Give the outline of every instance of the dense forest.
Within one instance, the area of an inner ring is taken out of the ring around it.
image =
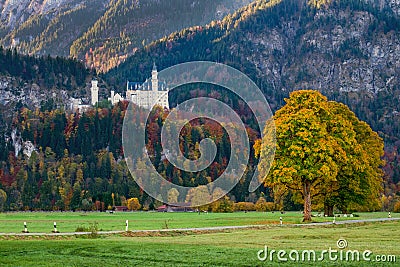
[[[49,56],[45,57],[29,56],[18,53],[16,49],[5,49],[0,46],[0,74],[20,78],[25,82],[33,82],[45,88],[53,88],[70,90],[74,90],[85,85],[87,76],[91,73],[83,64],[75,60],[58,57],[53,58]]]
[[[17,139],[31,142],[37,148],[29,155],[24,149],[24,144],[18,154],[15,150],[15,143],[12,138],[1,138],[1,156],[0,187],[6,193],[7,199],[3,209],[12,210],[71,210],[98,207],[106,208],[113,205],[121,205],[128,198],[137,198],[145,209],[153,208],[157,203],[143,192],[132,178],[124,161],[121,139],[123,121],[128,102],[121,102],[113,107],[95,108],[86,113],[67,114],[61,110],[30,110],[23,107],[14,118],[13,127],[17,130]],[[209,168],[199,173],[185,172],[176,168],[165,158],[159,141],[163,122],[169,111],[157,108],[152,111],[147,126],[147,150],[157,171],[166,179],[176,184],[186,186],[204,185],[218,178],[227,166],[231,154],[229,138],[221,126],[210,120],[197,120],[187,124],[180,134],[181,148],[185,157],[195,159],[198,155],[199,142],[208,137],[212,137],[219,149],[216,158]],[[229,194],[231,200],[255,202],[261,194],[269,195],[264,187],[252,194],[248,194],[248,187],[257,161],[252,148],[249,162],[244,176],[241,181]],[[248,128],[251,147],[259,136],[256,130]],[[286,209],[292,209],[294,204],[290,197],[284,203]],[[245,113],[242,117],[247,123],[253,119]],[[142,110],[137,108],[138,116],[142,116]],[[187,196],[181,196],[178,200],[185,201]],[[139,157],[137,167],[142,164]],[[89,201],[90,207],[84,207]]]
[[[68,115],[62,110],[43,111],[37,110],[31,111],[23,107],[14,120],[12,125],[19,129],[22,140],[30,140],[38,149],[29,157],[14,152],[12,146],[12,140],[8,138],[8,143],[2,142],[2,186],[8,194],[6,208],[13,210],[27,209],[62,210],[73,210],[81,207],[81,200],[92,196],[110,205],[111,192],[123,195],[129,195],[128,190],[138,190],[133,181],[124,170],[122,162],[118,164],[113,156],[120,157],[121,142],[117,132],[121,127],[122,120],[120,107],[116,106],[113,110],[105,109],[79,115],[79,113]]]
[[[129,199],[137,198],[143,209],[153,209],[162,204],[147,195],[137,184],[131,175],[125,162],[122,141],[123,122],[129,102],[121,102],[112,107],[104,102],[85,113],[67,113],[63,110],[42,108],[33,110],[23,107],[15,115],[12,125],[12,134],[3,133],[0,142],[0,189],[5,197],[1,207],[6,210],[104,210],[115,205],[127,205]],[[179,134],[180,148],[185,157],[193,160],[199,158],[199,142],[206,138],[212,138],[217,145],[217,154],[213,163],[205,170],[195,173],[182,171],[171,164],[166,158],[160,141],[161,131],[165,118],[170,114],[168,110],[156,107],[151,113],[146,126],[146,144],[147,152],[156,170],[167,180],[175,184],[190,187],[207,184],[219,177],[226,168],[231,156],[231,141],[225,130],[215,121],[204,119],[198,119],[186,124]],[[287,194],[273,205],[274,198],[269,189],[262,186],[254,193],[249,193],[248,188],[258,161],[256,149],[259,142],[260,134],[252,113],[243,101],[234,96],[225,97],[229,94],[220,88],[195,89],[196,85],[190,85],[190,95],[185,95],[185,88],[180,88],[180,101],[202,95],[223,101],[228,99],[227,104],[235,110],[245,124],[248,134],[251,148],[250,159],[243,177],[223,201],[243,203],[235,205],[249,210],[258,206],[250,203],[261,202],[273,209],[296,210],[302,209],[292,194]],[[393,181],[388,179],[393,162],[389,162],[384,169],[386,173],[382,198],[379,207],[385,210],[392,210],[397,200],[396,193],[400,190]],[[135,168],[141,169],[144,162],[139,153],[135,163]],[[144,117],[144,110],[136,106],[134,117]],[[181,202],[190,200],[192,196],[176,196],[176,200]],[[316,208],[321,209],[320,203],[314,203]],[[141,178],[146,179],[148,174],[143,173]]]

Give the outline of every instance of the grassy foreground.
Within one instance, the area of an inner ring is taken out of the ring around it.
[[[76,229],[81,226],[87,227],[91,224],[97,222],[99,230],[107,231],[112,230],[125,230],[125,221],[129,219],[129,230],[138,230],[161,229],[204,227],[223,226],[256,225],[263,225],[278,224],[281,216],[284,223],[300,223],[303,215],[299,212],[289,212],[282,214],[278,212],[272,213],[251,212],[247,213],[242,212],[225,214],[217,213],[202,214],[192,213],[168,213],[146,212],[131,212],[125,213],[121,212],[112,214],[92,212],[88,213],[56,212],[21,212],[19,213],[0,213],[0,233],[17,233],[23,231],[23,223],[27,222],[29,232],[33,233],[37,232],[50,233],[53,229],[53,222],[57,222],[57,227],[60,232],[75,232]],[[358,218],[342,217],[335,219],[338,221],[352,219],[386,218],[388,213],[357,213]],[[332,218],[326,218],[316,217],[312,219],[317,222],[332,221]],[[392,213],[393,218],[400,217],[400,214]]]
[[[95,239],[90,239],[71,237],[48,237],[44,238],[32,237],[15,237],[11,240],[0,237],[0,266],[145,266],[308,266],[398,266],[400,259],[399,235],[400,222],[394,222],[328,226],[322,227],[290,227],[270,226],[265,229],[257,230],[237,230],[224,232],[186,235],[144,236],[145,237],[118,235],[102,237]],[[266,245],[271,249],[289,251],[293,249],[300,250],[311,249],[318,251],[331,248],[336,249],[336,241],[343,238],[348,242],[348,249],[363,251],[367,249],[373,252],[372,259],[376,255],[397,255],[397,263],[355,262],[331,262],[326,260],[322,262],[308,262],[304,263],[294,262],[279,263],[276,258],[274,262],[267,261],[262,262],[257,259],[257,252]]]

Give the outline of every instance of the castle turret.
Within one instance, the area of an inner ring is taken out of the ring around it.
[[[152,91],[158,91],[158,73],[157,68],[154,62],[152,73]]]
[[[113,90],[111,90],[111,102],[113,106],[115,103],[115,99],[114,101],[115,95],[115,91]]]
[[[92,80],[91,95],[91,103],[92,105],[96,105],[98,103],[99,95],[98,97],[99,93],[98,82],[97,80]]]

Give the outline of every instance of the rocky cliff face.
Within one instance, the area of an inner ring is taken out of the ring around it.
[[[68,105],[71,92],[67,92],[66,90],[59,90],[55,89],[51,90],[41,87],[35,83],[29,83],[19,78],[4,75],[0,75],[0,106],[5,107],[11,110],[17,105],[23,105],[27,106],[31,108],[40,108],[43,103],[51,99],[55,100],[55,105],[59,107],[64,107]],[[10,112],[4,112],[3,115],[8,114]]]
[[[400,0],[388,0],[387,3],[388,6],[399,16],[400,16]]]
[[[374,94],[384,90],[393,90],[399,87],[400,47],[400,31],[390,31],[386,32],[373,29],[379,25],[378,18],[369,12],[365,11],[348,11],[329,9],[319,9],[311,21],[302,26],[294,19],[286,22],[278,28],[267,28],[257,34],[251,31],[243,33],[245,38],[251,41],[250,48],[255,52],[246,58],[257,66],[260,75],[270,82],[274,88],[285,91],[302,88],[312,88],[321,90],[345,92],[359,92],[363,91]],[[333,23],[326,24],[327,20]],[[235,44],[230,48],[235,49]]]
[[[280,20],[280,25],[263,27],[256,31],[250,29],[236,34],[230,47],[231,51],[239,56],[243,62],[247,61],[255,67],[257,73],[256,77],[264,81],[266,90],[271,102],[275,101],[277,96],[286,96],[291,91],[301,89],[316,89],[321,91],[331,99],[345,103],[356,113],[358,117],[367,122],[384,137],[386,142],[400,148],[400,22],[397,13],[399,4],[391,1],[393,9],[361,6],[350,8],[344,8],[332,3],[328,8],[321,8],[308,14],[309,18],[305,19],[300,10],[294,11],[295,15]],[[241,45],[239,53],[239,45],[244,40],[248,40],[246,48]],[[236,43],[234,39],[242,41]],[[282,100],[278,106],[283,104]]]
[[[17,1],[7,0],[2,2],[0,9],[0,18],[1,22],[0,31],[0,45],[7,47],[11,46],[17,48],[20,52],[28,54],[40,54],[45,55],[50,54],[54,56],[69,56],[69,48],[73,41],[86,31],[90,25],[95,22],[98,18],[105,10],[110,0],[27,0]]]

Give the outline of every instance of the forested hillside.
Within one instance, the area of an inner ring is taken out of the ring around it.
[[[54,3],[47,2],[43,3],[33,0],[29,3],[26,1],[21,2],[18,7],[14,7],[11,3],[7,3],[3,6],[2,15],[6,15],[9,9],[15,8],[9,16],[8,21],[7,18],[3,18],[4,22],[3,29],[4,33],[0,34],[0,43],[4,46],[12,45],[17,48],[22,53],[28,54],[62,56],[69,56],[69,49],[72,43],[88,29],[105,11],[109,0],[102,0],[84,1],[80,0],[64,1],[59,1],[58,5]]]
[[[205,27],[192,27],[173,34],[149,45],[122,64],[105,75],[109,82],[120,88],[128,80],[143,80],[146,73],[148,74],[154,60],[161,69],[183,62],[195,60],[210,60],[228,64],[242,71],[254,80],[263,91],[274,110],[282,106],[283,100],[291,91],[301,89],[316,89],[321,91],[331,99],[347,104],[360,118],[368,123],[386,139],[386,157],[389,163],[386,167],[387,179],[396,185],[400,180],[400,109],[400,67],[400,21],[398,16],[391,8],[372,4],[373,1],[348,0],[342,1],[313,1],[308,4],[303,1],[285,0],[277,1],[257,1],[218,22],[214,22]],[[172,101],[179,97],[172,94]]]
[[[179,0],[157,1],[152,0],[148,1],[130,0],[116,0],[111,2],[109,8],[95,24],[79,38],[75,41],[71,47],[70,55],[79,58],[84,58],[87,65],[95,68],[101,71],[106,71],[111,68],[116,66],[122,62],[129,56],[135,53],[137,49],[142,48],[146,45],[175,31],[180,30],[193,25],[204,25],[215,19],[221,18],[228,13],[250,2],[250,0],[233,1],[219,0],[205,0],[197,1]]]
[[[24,0],[19,3],[3,0],[0,4],[0,45],[7,47],[12,46],[17,48],[19,52],[27,54],[62,56],[70,56],[86,61],[86,65],[101,71],[105,71],[117,65],[144,45],[156,40],[175,31],[194,25],[204,25],[214,20],[221,19],[227,14],[251,2],[251,0],[216,0],[212,1],[170,0],[165,1],[145,0],[62,0],[55,2],[50,1]]]
[[[71,97],[87,97],[88,83],[94,74],[90,71],[80,62],[70,59],[59,57],[54,58],[49,56],[42,57],[30,56],[19,54],[16,50],[4,49],[0,46],[0,107],[2,118],[9,124],[16,111],[23,106],[31,108],[39,108],[44,105],[46,109],[57,108],[64,108],[69,106]]]
[[[6,192],[7,200],[4,207],[11,210],[68,210],[83,209],[86,201],[94,205],[97,200],[105,208],[113,204],[111,194],[115,195],[115,205],[121,205],[124,199],[136,197],[145,208],[151,208],[157,203],[141,190],[131,176],[123,159],[122,142],[122,125],[128,102],[121,102],[112,108],[98,108],[83,114],[66,114],[61,110],[30,110],[23,107],[13,119],[14,137],[2,136],[0,144],[0,188]],[[168,180],[180,185],[195,186],[209,183],[219,177],[229,163],[230,151],[229,139],[219,125],[211,121],[198,120],[186,125],[180,134],[182,149],[186,158],[197,158],[199,142],[205,138],[213,138],[219,148],[216,160],[210,167],[199,173],[184,172],[176,168],[164,158],[160,145],[161,125],[169,112],[158,107],[152,113],[146,126],[148,133],[147,148],[156,169]],[[248,188],[256,160],[252,149],[251,159],[244,177],[230,194],[231,199],[238,201],[256,201],[259,193],[249,195]],[[248,128],[251,146],[258,137],[257,132]],[[293,203],[289,198],[285,208],[291,208]],[[30,151],[26,148],[32,143],[36,149]],[[137,116],[143,116],[141,109],[136,109]],[[187,196],[180,196],[179,200],[184,201]],[[139,159],[137,167],[143,164]],[[18,150],[16,143],[21,143]]]
[[[85,86],[86,78],[90,71],[81,63],[71,59],[67,59],[60,57],[56,57],[54,58],[49,56],[45,57],[26,56],[18,53],[16,49],[5,49],[0,46],[0,75],[6,75],[20,78],[25,82],[34,82],[41,86],[48,88],[55,87],[59,89],[75,90],[80,87]]]

